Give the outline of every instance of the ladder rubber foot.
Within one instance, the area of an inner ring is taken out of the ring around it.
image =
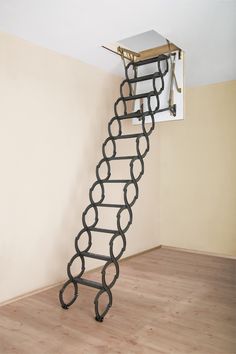
[[[104,318],[100,316],[95,316],[95,320],[98,322],[103,322],[103,320]]]
[[[61,306],[64,310],[68,310],[70,308],[65,304],[61,305]]]

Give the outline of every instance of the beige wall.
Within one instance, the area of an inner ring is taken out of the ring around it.
[[[65,279],[66,264],[74,252],[74,238],[81,227],[81,213],[88,204],[88,189],[95,179],[95,166],[101,155],[101,144],[107,134],[107,123],[113,114],[113,103],[118,96],[119,85],[121,78],[113,76],[98,69],[73,59],[36,46],[15,37],[0,33],[0,158],[1,164],[0,203],[0,302]],[[129,235],[126,256],[157,245],[159,241],[153,231],[156,220],[153,216],[157,212],[148,210],[149,201],[154,199],[149,186],[155,182],[158,169],[152,174],[149,158],[148,172],[143,180],[139,206],[135,206],[135,224]],[[107,235],[97,235],[96,240],[97,251],[107,250],[108,240]],[[88,268],[97,267],[97,262],[88,262]],[[149,222],[148,229],[142,221],[145,216]],[[118,191],[113,191],[114,198],[118,197]],[[144,237],[144,228],[147,232],[148,237]]]
[[[0,123],[0,159],[1,163],[0,204],[0,302],[65,279],[66,264],[74,252],[74,237],[81,228],[81,213],[88,204],[88,190],[95,178],[95,166],[101,155],[101,143],[107,135],[107,122],[113,114],[113,102],[118,96],[119,83],[121,79],[79,61],[36,46],[17,38],[0,33]],[[228,82],[220,84],[186,90],[186,120],[169,123],[161,123],[151,138],[151,150],[145,161],[145,174],[140,183],[140,197],[133,209],[134,222],[127,234],[127,256],[162,244],[204,251],[236,255],[235,226],[235,136],[236,82]],[[94,252],[108,252],[108,240],[103,235],[96,235]],[[113,169],[113,177],[124,177],[125,166],[117,164]],[[119,190],[109,190],[108,200],[121,202]],[[102,227],[113,226],[114,215],[104,215]],[[132,132],[140,128],[125,121],[123,128],[127,132]],[[130,154],[133,148],[123,142],[119,149],[125,154]],[[89,269],[101,264],[90,260],[87,264]]]
[[[161,244],[203,251],[236,256],[236,126],[236,81],[232,81],[201,87],[186,89],[186,117],[184,121],[160,124],[159,132],[160,140],[160,203],[161,207],[160,216],[160,222]]]

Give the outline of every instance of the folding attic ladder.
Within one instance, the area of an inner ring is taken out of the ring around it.
[[[149,137],[153,131],[155,126],[154,114],[168,110],[175,116],[175,105],[169,101],[168,107],[160,109],[160,102],[159,97],[163,92],[165,85],[165,78],[168,72],[172,69],[168,61],[173,53],[178,48],[170,44],[167,49],[159,48],[143,55],[131,51],[120,47],[117,48],[117,53],[121,55],[125,65],[125,79],[120,86],[120,96],[114,104],[114,111],[115,115],[110,121],[108,125],[108,137],[104,142],[102,146],[102,158],[96,168],[96,179],[89,191],[89,197],[90,203],[83,213],[82,218],[83,228],[78,234],[75,239],[75,253],[67,265],[67,269],[68,279],[60,290],[59,297],[62,308],[67,309],[74,303],[78,295],[78,284],[84,285],[97,289],[98,291],[94,301],[95,307],[95,319],[101,323],[104,317],[107,313],[112,305],[112,294],[111,289],[115,284],[119,276],[119,266],[118,261],[123,254],[126,248],[126,239],[125,235],[133,221],[132,208],[138,198],[139,191],[138,187],[138,183],[144,173],[144,159],[148,152],[150,144]],[[86,258],[91,258],[103,261],[105,263],[101,271],[101,282],[94,281],[83,278]],[[119,184],[123,186],[123,204],[109,204],[104,202],[106,187],[109,184]],[[112,208],[116,210],[116,229],[101,228],[97,226],[99,219],[101,208]],[[111,179],[112,172],[111,161],[126,160],[130,168],[130,179]],[[94,237],[98,237],[97,233],[102,233],[109,241],[109,256],[101,254],[91,253],[90,251]],[[129,156],[118,156],[116,149],[117,142],[123,139],[127,139],[134,142],[136,149],[136,154]],[[122,129],[122,121],[138,118],[141,124],[141,132],[133,134],[123,134]],[[133,87],[138,83],[147,81],[148,80],[152,81],[152,90],[146,93],[136,94]],[[156,68],[155,72],[149,75],[142,76],[138,76],[138,68],[154,63]],[[108,302],[104,310],[100,313],[99,304],[99,298],[105,293],[108,297]],[[115,268],[115,274],[112,281],[108,282],[106,278],[106,271],[113,264]],[[79,274],[73,275],[72,266],[79,258],[82,266]],[[136,100],[140,100],[140,110],[129,112],[130,103]],[[115,255],[114,242],[118,238],[122,239],[122,247],[117,255]],[[68,303],[65,299],[65,290],[71,285],[73,289],[73,294]],[[84,249],[80,249],[79,241],[82,236],[86,236],[87,241],[87,245]],[[125,226],[122,226],[121,218],[123,213],[128,213],[128,220]],[[94,221],[89,223],[86,218],[91,209],[94,214]],[[101,194],[99,200],[95,200],[95,189],[100,188]],[[101,175],[102,166],[107,168],[107,174],[104,178]],[[139,162],[140,168],[139,174],[135,173],[135,164]],[[131,199],[128,194],[132,187],[135,192]],[[112,153],[107,153],[108,145],[112,146]],[[115,123],[118,127],[116,134],[114,132],[113,126]],[[141,143],[142,139],[145,143],[145,147],[142,152]],[[144,110],[144,99],[147,102],[146,107],[149,109]],[[129,95],[124,93],[127,85]],[[146,122],[148,116],[151,123],[147,125]],[[153,107],[153,97],[156,103]],[[117,113],[122,108],[122,114]],[[157,81],[159,81],[159,88],[157,88]],[[124,59],[129,60],[127,65]]]

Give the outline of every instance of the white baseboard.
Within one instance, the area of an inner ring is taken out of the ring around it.
[[[161,248],[166,249],[178,251],[192,253],[204,255],[217,257],[229,259],[233,259],[236,260],[236,256],[223,254],[216,253],[212,252],[197,250],[188,249],[177,247],[170,246],[166,245],[161,245]]]
[[[51,285],[40,288],[30,292],[28,292],[22,295],[17,296],[8,300],[4,301],[0,303],[0,307],[4,306],[17,301],[25,298],[31,296],[35,295],[39,293],[50,289],[64,284],[68,279],[65,279],[60,282],[55,283]],[[137,256],[141,255],[145,253],[161,247],[161,245],[145,250],[129,256],[123,257],[123,258],[118,261],[121,262],[122,262],[130,259]],[[103,267],[100,266],[89,270],[84,273],[87,274],[94,271],[95,271]]]
[[[55,283],[49,286],[47,286],[34,290],[30,292],[28,292],[22,295],[17,296],[8,300],[4,301],[0,303],[0,307],[4,306],[17,301],[25,298],[31,296],[35,295],[39,293],[50,289],[63,284],[65,282],[63,281],[61,282]]]
[[[199,254],[224,258],[232,259],[236,260],[236,256],[221,254],[210,252],[195,250],[187,249],[183,248],[164,245],[160,245],[150,249],[142,251],[136,254],[122,258],[120,261],[126,261],[133,258],[134,257],[138,256],[159,248],[170,250],[185,252]],[[25,298],[31,296],[35,295],[39,293],[50,289],[63,284],[67,279],[60,282],[55,283],[49,286],[44,287],[24,294],[13,298],[9,300],[4,301],[0,303],[0,307],[4,306],[17,301]],[[101,268],[100,266],[99,268],[95,268],[90,270],[85,273],[88,273],[94,271]]]

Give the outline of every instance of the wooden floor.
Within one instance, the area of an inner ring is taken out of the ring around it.
[[[18,301],[0,308],[0,354],[73,354],[120,353],[124,354],[135,353],[143,354],[147,353],[184,354],[198,353],[205,354],[236,354],[236,260],[226,259],[165,249],[157,249],[122,262],[121,263],[121,276],[113,289],[114,303],[103,323],[99,323],[94,320],[93,300],[96,290],[82,286],[80,296],[75,304],[67,311],[61,309],[58,304],[58,288],[54,288],[33,296]]]

